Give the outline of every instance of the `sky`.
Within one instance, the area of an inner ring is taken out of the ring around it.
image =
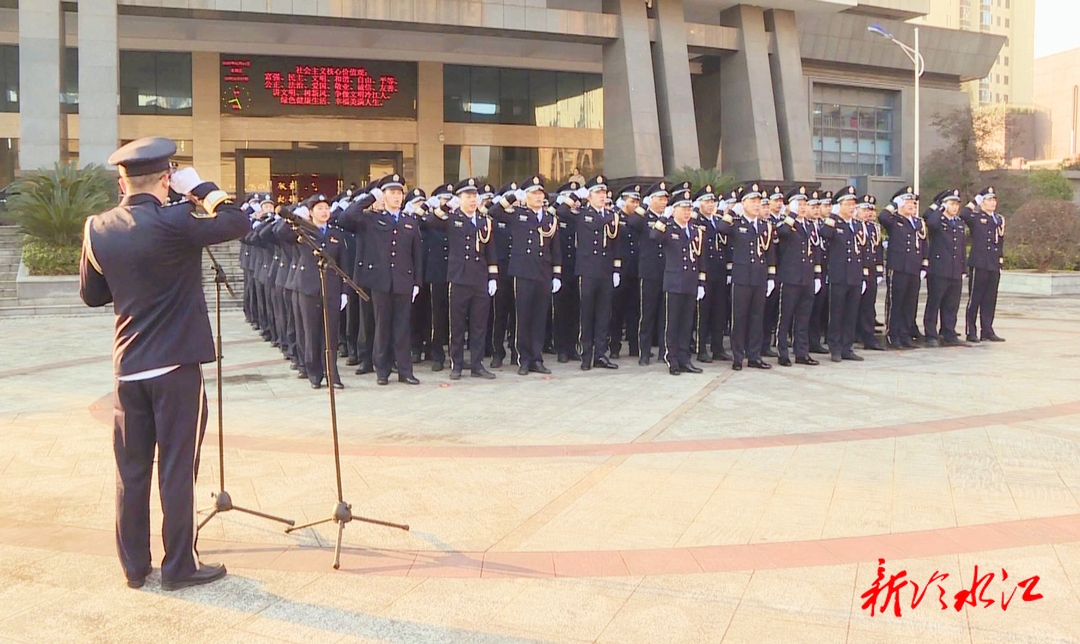
[[[1080,47],[1080,0],[1035,0],[1035,49],[1034,54],[1036,58]]]

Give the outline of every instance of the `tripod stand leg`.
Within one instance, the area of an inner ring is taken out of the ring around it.
[[[345,522],[339,522],[339,527],[337,541],[335,546],[335,550],[333,567],[335,570],[340,568],[340,560],[342,540]]]
[[[198,525],[197,530],[201,530],[206,524],[218,514],[218,508],[215,507]]]
[[[238,506],[233,506],[231,510],[242,512],[251,515],[286,524],[290,526],[295,525],[295,521],[290,519],[283,518]]]
[[[291,533],[296,531],[334,521],[334,517],[332,517],[305,524],[298,526],[293,526],[285,529],[285,533]]]

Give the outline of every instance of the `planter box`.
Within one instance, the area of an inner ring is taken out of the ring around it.
[[[19,306],[61,305],[82,304],[79,294],[79,276],[31,276],[25,264],[20,260],[19,266],[16,278],[16,293]]]
[[[999,287],[999,293],[1028,295],[1049,296],[1080,295],[1080,271],[1055,272],[1039,273],[1029,270],[1010,270],[1002,272]]]

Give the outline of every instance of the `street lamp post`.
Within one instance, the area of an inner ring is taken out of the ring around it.
[[[914,143],[914,190],[917,195],[920,189],[920,144],[921,140],[920,123],[920,79],[925,70],[925,62],[919,51],[919,27],[914,27],[914,47],[909,46],[895,38],[892,34],[879,24],[869,25],[866,30],[886,38],[901,48],[914,65],[914,126],[915,130]]]

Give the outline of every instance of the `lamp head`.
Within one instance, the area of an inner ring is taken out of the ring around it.
[[[891,40],[895,39],[893,35],[878,23],[874,23],[867,27],[867,30],[870,32],[876,34]]]

